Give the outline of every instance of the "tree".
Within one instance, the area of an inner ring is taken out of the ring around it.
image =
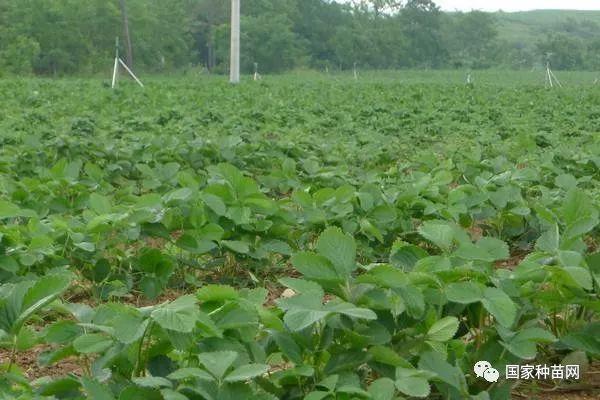
[[[461,66],[467,66],[471,68],[486,68],[491,66],[495,55],[497,52],[497,38],[498,34],[495,17],[492,14],[479,11],[473,11],[468,13],[460,13],[452,19],[450,32],[447,36],[451,38],[449,41],[449,47],[454,65]]]
[[[386,11],[391,13],[399,11],[404,5],[404,1],[400,0],[353,0],[352,2],[355,7],[361,8],[364,10],[373,10],[376,17],[380,16]]]
[[[441,21],[442,15],[438,6],[432,0],[408,0],[400,15],[399,21],[403,27],[403,31],[407,41],[408,50],[408,54],[412,62],[413,66],[430,67],[438,67],[442,65],[446,58],[447,54],[446,49],[443,44],[441,33]]]
[[[549,61],[554,69],[565,70],[582,69],[584,65],[583,61],[584,57],[584,48],[580,40],[575,38],[570,37],[564,34],[557,34],[547,37],[545,40],[538,42],[537,47],[538,53],[540,57],[540,61],[544,62]]]

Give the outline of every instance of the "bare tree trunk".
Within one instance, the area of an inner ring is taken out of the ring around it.
[[[123,32],[125,37],[126,55],[126,63],[131,70],[133,67],[133,54],[132,50],[131,39],[129,29],[129,22],[125,0],[120,0],[120,4],[123,24]]]
[[[208,48],[207,63],[207,67],[210,72],[212,72],[214,68],[215,64],[215,58],[214,37],[214,27],[211,25],[209,25],[209,30],[207,48]]]

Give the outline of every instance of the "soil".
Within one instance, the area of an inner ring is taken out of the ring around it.
[[[18,351],[15,365],[22,370],[25,375],[31,380],[46,376],[53,377],[58,377],[65,376],[72,374],[79,376],[83,374],[82,366],[77,358],[73,357],[69,357],[49,366],[40,366],[37,361],[40,354],[45,351],[52,349],[47,345],[38,345],[27,351]],[[10,349],[0,349],[0,364],[8,363],[10,356]]]
[[[550,385],[546,385],[535,388],[524,386],[513,392],[512,398],[516,400],[520,399],[535,400],[600,400],[600,360],[592,364],[589,370],[583,373],[580,381],[572,386],[565,385],[564,387],[554,387]]]

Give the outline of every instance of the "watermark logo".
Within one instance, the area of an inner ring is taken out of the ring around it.
[[[506,379],[538,380],[557,379],[576,380],[580,379],[580,365],[553,365],[549,366],[545,364],[543,365],[506,365]]]
[[[545,365],[506,365],[505,370],[505,378],[508,380],[550,380],[580,380],[580,365]],[[492,367],[491,363],[487,361],[479,361],[474,365],[473,370],[478,378],[482,378],[491,383],[499,381],[500,376],[499,371]]]
[[[486,361],[479,361],[475,364],[473,369],[477,377],[482,378],[491,383],[497,382],[500,376],[499,371],[492,367],[490,363]]]

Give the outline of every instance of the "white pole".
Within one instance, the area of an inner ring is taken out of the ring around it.
[[[240,0],[232,0],[231,21],[231,43],[230,52],[231,50],[230,59],[230,83],[236,84],[240,82]]]
[[[112,86],[110,86],[114,89],[115,88],[118,71],[118,63],[119,65],[118,59],[119,61],[118,57],[115,57],[114,67],[113,69]]]
[[[118,60],[119,62],[123,67],[138,84],[142,87],[144,87],[144,85],[142,83],[135,75],[130,69],[124,61],[119,58]]]
[[[557,84],[558,86],[562,88],[562,84],[561,83],[558,79],[554,73],[551,69],[549,69],[550,73],[554,80]]]

